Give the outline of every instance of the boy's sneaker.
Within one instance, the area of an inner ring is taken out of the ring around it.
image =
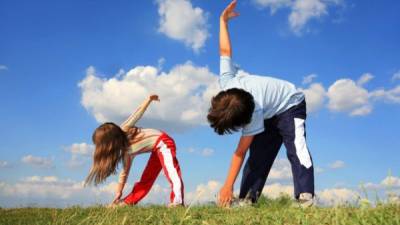
[[[247,198],[242,199],[236,198],[234,198],[230,205],[231,208],[240,208],[253,206],[251,205],[253,204],[251,200]]]
[[[310,207],[314,205],[314,199],[312,194],[310,193],[301,193],[295,204],[292,205],[295,207],[306,208]]]

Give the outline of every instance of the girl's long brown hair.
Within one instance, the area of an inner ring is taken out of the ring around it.
[[[129,141],[137,134],[139,129],[135,128],[129,129],[128,134],[127,134],[117,125],[113,123],[107,122],[98,127],[94,132],[92,138],[93,142],[95,145],[95,151],[93,157],[93,164],[88,176],[85,181],[85,185],[92,183],[96,185],[101,183],[109,176],[116,173],[119,162],[125,163],[123,159],[126,152],[130,144]]]

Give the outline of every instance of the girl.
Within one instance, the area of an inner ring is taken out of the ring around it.
[[[159,101],[158,95],[151,95],[142,104],[121,126],[108,122],[103,124],[97,128],[93,134],[92,139],[95,146],[95,150],[93,158],[93,165],[86,180],[86,184],[94,182],[96,185],[104,181],[107,177],[116,172],[118,164],[122,161],[123,167],[119,177],[119,183],[116,190],[116,195],[112,203],[113,205],[120,204],[125,204],[130,205],[137,204],[149,192],[159,173],[163,169],[165,175],[171,186],[170,206],[184,205],[184,188],[179,165],[176,155],[176,147],[173,139],[163,132],[155,129],[143,128],[139,128],[135,126],[137,122],[142,116],[152,101]],[[150,157],[139,182],[135,183],[132,192],[121,201],[122,192],[126,182],[132,162],[135,156],[147,152],[151,153]]]

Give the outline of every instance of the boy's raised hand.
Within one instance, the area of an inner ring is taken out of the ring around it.
[[[226,22],[227,22],[232,18],[239,16],[239,13],[235,11],[235,8],[237,4],[237,0],[233,0],[225,9],[222,13],[221,15],[221,19]]]
[[[160,101],[159,96],[155,94],[153,94],[149,96],[149,99],[152,101]]]

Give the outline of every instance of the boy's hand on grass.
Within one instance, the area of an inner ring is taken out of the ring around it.
[[[222,207],[229,207],[233,198],[233,191],[232,187],[223,186],[220,191],[219,194],[218,201],[218,205]]]
[[[235,11],[235,8],[237,4],[237,0],[233,0],[225,9],[222,13],[220,18],[225,22],[227,22],[231,19],[235,17],[239,16],[239,13]]]

